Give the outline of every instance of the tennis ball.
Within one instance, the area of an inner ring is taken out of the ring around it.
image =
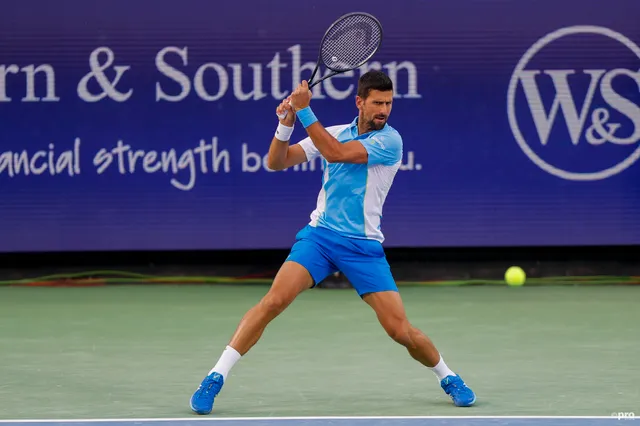
[[[509,286],[520,286],[524,284],[526,279],[526,275],[522,268],[515,266],[511,266],[513,267],[509,267],[505,273],[505,280]]]

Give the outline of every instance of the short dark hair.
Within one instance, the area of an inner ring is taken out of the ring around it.
[[[361,75],[359,79],[358,86],[357,95],[362,98],[366,98],[371,90],[385,91],[389,91],[393,90],[393,82],[384,72],[376,70],[371,70]]]

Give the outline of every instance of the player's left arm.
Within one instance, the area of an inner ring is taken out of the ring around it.
[[[341,143],[327,131],[321,123],[317,121],[306,128],[307,133],[315,146],[328,163],[346,163],[363,164],[367,163],[369,154],[362,142],[357,140]]]
[[[331,163],[378,164],[393,165],[402,158],[402,141],[398,133],[384,134],[377,134],[366,139],[349,141],[341,143],[325,129],[315,116],[309,107],[312,94],[305,80],[294,90],[291,96],[291,104],[314,145],[327,162]]]
[[[399,134],[393,132],[373,135],[363,139],[348,141],[342,144],[330,134],[320,123],[316,121],[306,128],[308,135],[318,150],[329,163],[342,163],[365,164],[373,165],[382,164],[391,166],[401,160],[402,156],[402,140]]]

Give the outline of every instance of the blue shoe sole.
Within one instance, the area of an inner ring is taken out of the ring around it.
[[[469,407],[474,405],[476,401],[476,397],[474,396],[473,400],[468,403],[464,404],[456,404],[454,401],[454,405],[456,405],[458,407]]]

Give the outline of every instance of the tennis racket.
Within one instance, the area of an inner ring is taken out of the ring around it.
[[[362,12],[353,12],[342,16],[332,23],[325,33],[320,44],[319,54],[315,68],[308,82],[310,88],[327,79],[336,75],[353,70],[363,65],[374,56],[381,44],[383,36],[382,26],[377,18],[370,14]],[[321,64],[327,67],[331,72],[314,81]],[[282,114],[278,114],[279,119],[286,118],[286,111]]]

